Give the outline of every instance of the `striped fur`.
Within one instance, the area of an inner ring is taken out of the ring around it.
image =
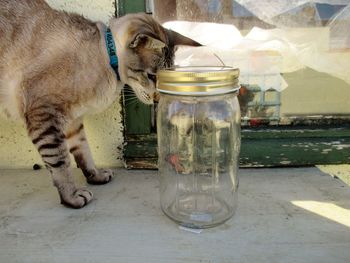
[[[104,38],[106,26],[101,23],[94,23],[78,15],[54,10],[43,0],[0,0],[0,105],[7,116],[16,119],[21,119],[25,122],[30,138],[40,154],[44,163],[50,172],[63,204],[76,208],[82,207],[92,200],[92,194],[89,190],[76,186],[73,179],[69,154],[73,154],[75,160],[90,184],[101,184],[108,183],[114,174],[109,169],[97,169],[94,164],[84,130],[83,119],[84,114],[104,110],[117,98],[123,85],[128,84],[133,88],[138,98],[145,103],[152,103],[155,92],[153,76],[159,67],[172,66],[174,48],[176,44],[198,45],[198,43],[163,28],[149,16],[142,14],[130,15],[119,19],[111,18],[110,25],[117,48],[121,81],[117,81],[114,71],[110,66]]]

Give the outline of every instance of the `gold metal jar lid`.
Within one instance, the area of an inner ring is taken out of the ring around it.
[[[214,95],[227,93],[239,90],[238,78],[239,76],[239,69],[228,67],[174,67],[176,68],[160,70],[157,74],[157,90],[162,93],[185,95]]]

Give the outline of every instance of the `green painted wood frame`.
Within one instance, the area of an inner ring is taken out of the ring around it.
[[[140,102],[136,100],[133,100],[128,103],[124,103],[124,123],[126,142],[128,139],[128,135],[137,134],[149,134],[151,131],[150,127],[151,119],[151,107]],[[116,12],[117,17],[130,13],[144,12],[146,8],[144,0],[115,0]],[[133,95],[126,88],[123,93],[128,95],[129,99],[129,95]]]
[[[240,167],[283,167],[310,166],[320,164],[339,164],[350,163],[350,125],[347,124],[327,126],[329,125],[302,125],[279,127],[272,127],[246,128],[242,128],[242,142],[240,158]],[[156,168],[157,158],[157,153],[156,134],[133,135],[128,137],[124,153],[126,162],[129,168]]]
[[[337,118],[315,119],[317,120],[298,118],[292,119],[288,126],[272,126],[255,128],[247,127],[242,129],[242,143],[240,159],[240,167],[269,167],[292,166],[307,166],[319,164],[333,164],[350,163],[350,119],[348,115]],[[147,106],[135,100],[128,103],[124,103],[124,132],[126,144],[124,151],[124,157],[128,168],[156,168],[157,160],[157,141],[155,132],[152,126],[152,121],[153,111],[151,106]],[[116,15],[119,16],[129,13],[142,12],[145,10],[145,0],[118,0],[116,3]],[[123,93],[130,95],[127,89]]]

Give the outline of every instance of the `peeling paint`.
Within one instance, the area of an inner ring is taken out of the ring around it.
[[[321,153],[322,154],[329,154],[331,151],[332,153],[332,149],[323,149]]]
[[[344,145],[339,145],[333,146],[338,150],[343,150],[345,148],[350,148],[350,145],[348,144],[342,144]]]
[[[281,161],[280,164],[285,165],[291,164],[291,161]]]

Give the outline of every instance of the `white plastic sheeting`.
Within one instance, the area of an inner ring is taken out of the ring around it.
[[[261,20],[279,27],[290,27],[291,25],[306,26],[311,22],[315,26],[322,26],[322,13],[320,9],[317,5],[324,4],[331,5],[327,8],[331,8],[335,6],[348,6],[350,2],[349,0],[275,0],[234,0],[244,7]],[[336,10],[334,16],[331,20],[337,19],[337,11],[341,13],[342,8]],[[303,15],[299,13],[303,11]]]
[[[349,33],[350,25],[350,3],[344,8],[344,9],[335,15],[334,19],[332,19],[328,24],[329,29],[330,27],[331,44],[331,48],[336,49],[346,48],[350,49],[350,31]],[[350,0],[347,1],[350,2],[350,1]]]
[[[176,21],[164,23],[164,26],[192,38],[206,46],[198,48],[180,48],[176,55],[176,64],[181,66],[204,65],[223,65],[241,68],[241,82],[248,84],[257,84],[263,89],[273,88],[280,91],[288,86],[279,73],[292,72],[307,67],[329,74],[350,83],[350,0],[336,0],[332,1],[322,0],[313,1],[299,0],[280,1],[272,0],[236,0],[243,6],[260,19],[277,27],[273,29],[263,29],[255,27],[244,37],[234,25],[223,24]],[[321,15],[317,13],[316,3],[340,5],[325,25]],[[298,20],[298,13],[294,10],[306,5],[314,7],[312,14],[320,19],[314,19],[314,24],[307,23],[302,19]],[[290,19],[297,20],[292,27],[287,27]],[[291,17],[291,13],[297,15]]]
[[[210,23],[202,23],[177,21],[175,22],[166,22],[164,26],[196,40],[206,46],[195,48],[188,48],[184,47],[179,49],[176,54],[175,64],[181,66],[220,66],[225,65],[240,68],[241,74],[240,81],[245,84],[258,85],[265,90],[271,88],[278,90],[284,89],[287,85],[281,76],[282,58],[280,54],[275,52],[259,52],[259,43],[262,44],[262,41],[251,40],[247,38],[243,38],[239,31],[233,25],[229,25]]]
[[[350,35],[349,31],[350,27],[350,0],[291,0],[287,1],[283,0],[261,0],[257,1],[253,0],[234,0],[238,3],[251,12],[255,16],[267,23],[271,24],[279,28],[302,27],[320,27],[324,26],[330,29],[330,43],[332,49],[339,49],[350,48]]]

